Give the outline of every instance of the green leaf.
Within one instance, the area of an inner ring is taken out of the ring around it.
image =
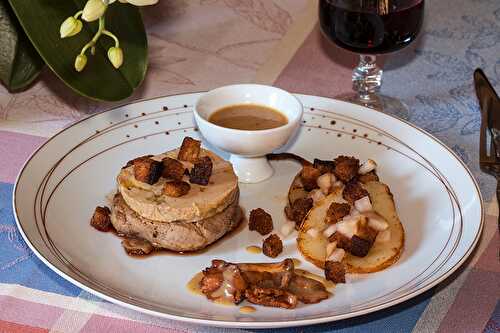
[[[16,91],[27,87],[39,74],[44,64],[42,60],[24,33],[15,16],[6,2],[0,2],[0,46],[0,80],[9,91]]]
[[[70,87],[80,94],[98,100],[114,101],[121,100],[131,95],[135,88],[139,86],[145,75],[147,67],[147,38],[139,9],[134,6],[117,2],[110,5],[106,13],[106,28],[118,37],[124,53],[124,63],[119,69],[115,69],[107,58],[107,50],[114,45],[112,39],[102,35],[96,46],[96,52],[93,56],[87,51],[88,62],[83,71],[79,73],[74,69],[74,60],[84,45],[91,40],[98,28],[97,21],[89,23],[84,21],[83,29],[78,35],[60,40],[59,30],[61,23],[68,17],[73,15],[84,7],[86,0],[9,0],[20,22],[31,41],[49,67]]]

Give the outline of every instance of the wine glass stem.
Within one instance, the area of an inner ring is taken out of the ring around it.
[[[373,105],[374,106],[379,103],[379,99],[377,95],[378,91],[380,90],[382,77],[382,69],[376,65],[376,56],[372,55],[360,55],[360,61],[357,67],[354,69],[352,77],[353,85],[353,89],[358,95],[359,101],[363,104],[369,106]]]

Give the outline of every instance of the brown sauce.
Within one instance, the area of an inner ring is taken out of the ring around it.
[[[186,286],[189,292],[195,295],[203,295],[200,288],[200,281],[201,281],[203,277],[203,273],[202,272],[198,272],[187,284]]]
[[[203,273],[202,272],[198,272],[186,285],[186,287],[191,294],[200,296],[204,296],[204,295],[201,290],[200,285],[200,281],[201,281],[203,277]],[[235,305],[231,300],[224,298],[220,298],[213,301],[213,302],[220,305],[229,306],[235,306]]]
[[[256,308],[252,306],[242,306],[241,308],[240,306],[239,312],[245,314],[250,313],[254,313],[256,310]]]
[[[315,280],[321,283],[325,286],[326,289],[333,289],[336,285],[332,282],[323,277],[305,270],[301,269],[295,269],[295,273],[302,276]]]
[[[247,246],[246,249],[247,252],[253,254],[258,254],[262,253],[262,249],[258,246]]]
[[[214,301],[215,303],[223,305],[235,305],[231,296],[236,289],[235,284],[235,276],[239,273],[239,269],[233,265],[223,270],[222,275],[223,280],[222,283],[218,289],[211,293],[211,296],[215,298]]]
[[[213,303],[225,306],[237,306],[231,300],[223,298],[220,298],[215,300],[214,299]]]
[[[280,112],[272,108],[266,106],[254,104],[239,104],[237,105],[227,106],[216,111],[209,117],[208,121],[218,126],[241,130],[263,130],[275,128],[288,124],[288,118]]]

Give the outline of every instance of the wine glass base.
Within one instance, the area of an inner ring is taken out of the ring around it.
[[[378,94],[374,96],[370,96],[370,100],[364,99],[359,97],[359,95],[353,92],[354,93],[348,93],[336,96],[336,99],[342,100],[348,102],[386,113],[393,115],[397,117],[405,120],[409,118],[409,110],[406,104],[405,104],[400,100],[396,98],[384,95]]]

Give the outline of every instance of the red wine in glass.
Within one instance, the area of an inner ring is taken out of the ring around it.
[[[325,36],[340,47],[353,52],[359,53],[361,57],[360,63],[353,73],[353,88],[358,94],[359,101],[363,104],[368,105],[377,101],[376,94],[380,88],[382,71],[377,67],[375,55],[396,51],[407,46],[416,39],[422,25],[424,10],[424,0],[319,0],[319,16],[321,29]]]

